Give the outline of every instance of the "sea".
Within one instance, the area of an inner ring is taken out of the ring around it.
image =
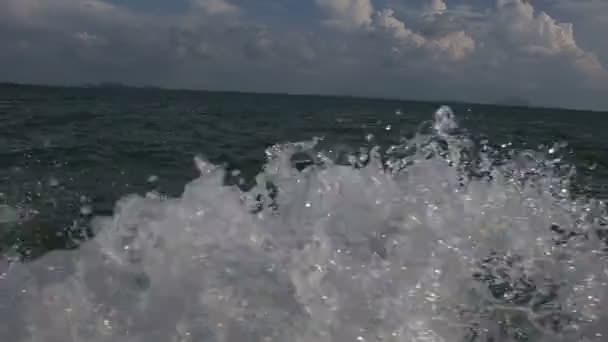
[[[559,109],[500,106],[451,102],[423,102],[345,97],[236,93],[117,87],[57,87],[2,85],[0,89],[0,341],[23,342],[242,342],[343,342],[370,341],[411,342],[608,341],[608,210],[608,113]]]

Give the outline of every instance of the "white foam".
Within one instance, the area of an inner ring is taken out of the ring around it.
[[[470,179],[465,172],[475,164],[465,153],[471,144],[467,139],[449,135],[456,127],[452,112],[443,107],[436,115],[435,133],[421,134],[401,146],[394,146],[395,156],[382,163],[377,149],[357,168],[335,164],[321,153],[315,154],[316,165],[300,172],[289,163],[292,154],[305,151],[313,154],[315,142],[273,146],[267,151],[268,161],[254,188],[246,192],[223,184],[224,170],[199,158],[195,159],[202,176],[187,185],[181,198],[127,196],[117,203],[114,217],[97,218],[93,226],[98,236],[72,252],[53,252],[30,264],[13,264],[5,279],[0,278],[0,341],[100,341],[154,342],[177,341],[286,341],[307,342],[392,341],[602,341],[607,332],[608,317],[602,306],[606,299],[607,270],[601,243],[594,232],[605,217],[602,204],[566,196],[567,179],[537,152],[518,153],[495,168],[488,154],[478,155],[476,170],[487,175]],[[570,233],[576,234],[558,245],[555,240]]]

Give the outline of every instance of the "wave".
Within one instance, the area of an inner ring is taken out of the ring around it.
[[[319,148],[318,140],[277,145],[267,149],[267,162],[250,190],[226,184],[226,170],[197,157],[195,161],[201,176],[187,185],[181,197],[172,198],[156,193],[126,196],[117,203],[112,217],[96,217],[91,224],[96,236],[73,251],[54,251],[35,261],[5,263],[0,266],[0,339],[4,341],[132,341],[295,341],[300,342],[395,341],[602,341],[607,335],[608,312],[601,308],[608,294],[606,210],[603,201],[571,194],[572,168],[558,158],[560,144],[545,151],[492,149],[487,142],[473,143],[458,125],[450,108],[442,107],[436,112],[434,121],[423,124],[417,135],[381,153],[379,149],[362,149],[341,163]]]

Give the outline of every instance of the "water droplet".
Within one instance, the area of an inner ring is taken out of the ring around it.
[[[49,186],[54,187],[60,186],[58,185],[60,184],[57,178],[53,177],[51,177],[48,182]]]
[[[390,131],[392,128],[392,126],[391,125],[387,125],[385,128],[386,131]]]
[[[202,175],[203,174],[207,174],[212,172],[215,168],[215,166],[208,162],[201,156],[197,156],[194,158],[194,162],[196,167]]]
[[[305,205],[305,207],[309,208],[313,205],[309,202],[306,202]]]
[[[81,207],[80,212],[83,216],[88,216],[92,214],[92,210],[91,206],[87,205],[85,205]]]
[[[159,177],[155,175],[150,175],[147,180],[148,183],[154,183],[158,181]]]
[[[435,122],[433,126],[436,131],[441,135],[447,135],[453,130],[457,128],[457,125],[454,119],[454,115],[450,107],[446,106],[442,106],[436,111],[435,116]]]
[[[146,198],[153,199],[160,199],[161,197],[161,195],[157,192],[155,191],[151,191],[146,193]]]

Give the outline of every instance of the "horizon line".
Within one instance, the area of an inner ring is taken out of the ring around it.
[[[535,109],[600,113],[608,113],[608,110],[600,110],[580,108],[556,107],[551,107],[527,103],[529,104],[506,103],[510,100],[529,102],[525,99],[517,97],[507,97],[501,101],[491,102],[469,102],[461,100],[422,100],[399,98],[341,94],[326,94],[277,92],[210,89],[204,89],[173,87],[168,87],[149,85],[132,85],[119,82],[110,82],[84,83],[79,85],[71,84],[55,84],[33,83],[6,81],[0,81],[0,87],[24,87],[82,89],[117,89],[140,90],[152,90],[176,92],[222,93],[227,94],[270,96],[316,97],[327,98],[335,98],[378,101],[393,102],[405,102],[431,104],[435,104],[439,105],[444,104],[474,105],[481,106],[500,107],[526,109]]]

